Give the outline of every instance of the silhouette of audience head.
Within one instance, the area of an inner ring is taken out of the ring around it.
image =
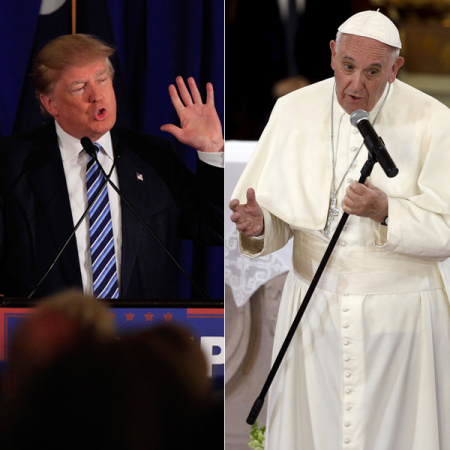
[[[206,449],[223,448],[223,417],[220,404],[214,403],[204,355],[187,331],[179,327],[164,325],[116,339],[111,314],[100,301],[72,292],[43,303],[38,307],[35,315],[25,322],[15,337],[11,353],[10,370],[5,381],[5,387],[0,448],[5,449],[90,449],[172,449],[187,448]]]

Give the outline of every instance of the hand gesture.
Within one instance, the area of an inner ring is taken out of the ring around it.
[[[173,104],[180,119],[181,128],[171,124],[162,125],[161,130],[171,133],[177,140],[198,150],[205,152],[218,152],[224,150],[224,142],[221,124],[214,106],[214,95],[212,83],[207,83],[207,99],[204,105],[193,77],[188,78],[188,82],[190,89],[190,94],[187,88],[182,77],[178,76],[176,82],[181,96],[181,100],[174,85],[169,85],[169,93]]]
[[[262,235],[264,231],[264,221],[262,209],[256,201],[255,192],[252,188],[247,190],[247,204],[243,205],[239,203],[239,200],[234,199],[230,202],[229,206],[233,213],[230,217],[232,221],[236,224],[236,229],[246,237],[254,237]]]
[[[368,217],[379,223],[383,222],[388,214],[388,197],[382,190],[373,185],[370,181],[366,180],[365,184],[358,183],[356,180],[352,182],[347,189],[346,194],[342,203],[343,210],[347,213],[363,217]]]

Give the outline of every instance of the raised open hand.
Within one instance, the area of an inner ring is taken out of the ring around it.
[[[233,213],[230,217],[232,221],[236,224],[236,229],[245,236],[250,237],[254,237],[262,235],[264,231],[264,221],[263,212],[256,200],[255,192],[251,187],[247,191],[247,204],[244,205],[239,203],[239,200],[235,199],[231,200],[229,206]]]
[[[202,101],[200,93],[193,78],[188,78],[190,94],[182,77],[178,76],[176,80],[181,99],[174,84],[169,86],[169,93],[173,104],[180,119],[181,128],[171,124],[166,124],[161,127],[161,130],[169,132],[179,141],[200,151],[207,152],[219,152],[224,150],[224,142],[221,124],[214,105],[214,95],[212,83],[207,83],[207,97],[205,105]]]

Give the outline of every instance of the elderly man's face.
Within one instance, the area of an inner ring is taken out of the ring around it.
[[[403,58],[399,57],[394,62],[391,47],[376,40],[359,36],[342,34],[337,49],[335,40],[330,43],[332,54],[331,65],[335,74],[337,99],[345,111],[349,114],[358,109],[363,109],[369,112],[373,109],[383,93],[387,83],[392,83],[395,79],[398,69],[403,65]]]
[[[112,128],[116,120],[116,101],[111,76],[102,58],[79,66],[70,67],[63,71],[55,85],[52,93],[48,95],[41,95],[41,100],[48,111],[65,132],[78,139],[87,136],[93,141],[97,140]]]

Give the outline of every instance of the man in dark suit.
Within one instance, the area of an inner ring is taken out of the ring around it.
[[[114,127],[116,119],[116,102],[112,83],[113,69],[109,59],[114,50],[97,39],[84,35],[69,35],[60,37],[49,43],[37,56],[33,73],[37,97],[44,113],[53,117],[55,122],[21,135],[0,140],[0,292],[6,296],[25,296],[43,276],[91,201],[90,193],[98,187],[86,185],[91,170],[98,171],[98,184],[104,179],[97,164],[101,165],[124,195],[162,243],[174,254],[176,236],[211,245],[221,245],[223,238],[223,173],[219,167],[223,146],[222,129],[214,107],[212,85],[207,86],[207,101],[204,105],[193,79],[189,79],[190,94],[181,78],[177,78],[181,100],[174,85],[169,88],[170,96],[180,118],[181,128],[165,124],[162,129],[171,133],[182,142],[197,149],[200,158],[197,176],[191,173],[174,153],[170,143],[160,138]],[[98,218],[91,215],[95,205],[33,296],[41,297],[70,286],[82,287],[85,293],[110,298],[172,298],[177,294],[173,281],[176,268],[171,259],[128,207],[121,200],[112,187],[99,188],[99,198],[102,202]],[[101,239],[94,235],[95,227],[104,220],[99,227],[109,240],[100,254],[107,254],[104,262],[95,253]],[[97,161],[87,154],[79,141],[86,136],[98,146]]]

